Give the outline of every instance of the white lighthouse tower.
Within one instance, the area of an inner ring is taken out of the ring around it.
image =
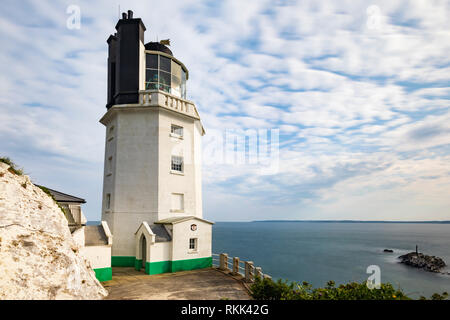
[[[143,268],[147,274],[155,274],[208,267],[212,265],[211,250],[212,222],[202,219],[201,168],[201,138],[205,133],[197,109],[193,102],[186,100],[186,82],[189,77],[188,70],[165,45],[157,42],[144,43],[145,26],[140,18],[133,18],[132,10],[122,15],[116,26],[117,33],[108,38],[109,51],[108,62],[108,96],[107,111],[100,121],[106,128],[102,220],[107,221],[113,236],[112,255],[112,266],[133,266],[139,270]]]

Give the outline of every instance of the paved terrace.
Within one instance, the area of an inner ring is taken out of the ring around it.
[[[154,275],[148,275],[141,271],[137,271],[133,268],[117,267],[112,268],[113,275],[110,281],[102,282],[103,286],[109,291],[109,296],[105,299],[110,300],[218,300],[222,299],[239,300],[247,300],[251,299],[247,291],[242,282],[237,279],[240,277],[235,277],[220,271],[215,268],[211,268]]]

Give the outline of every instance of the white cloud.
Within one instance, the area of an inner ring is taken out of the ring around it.
[[[358,211],[365,203],[372,208],[359,213],[373,218],[422,219],[445,217],[449,185],[447,164],[450,140],[448,95],[450,31],[448,19],[450,9],[448,1],[313,1],[272,1],[207,3],[198,1],[177,1],[152,4],[141,1],[131,1],[126,3],[147,26],[146,41],[171,38],[173,53],[189,68],[188,95],[197,105],[206,130],[280,128],[280,162],[278,175],[261,175],[257,166],[204,165],[205,213],[210,218],[232,220],[244,217],[254,220],[260,212],[264,217],[339,218],[360,217]],[[71,177],[98,176],[97,180],[89,180],[93,190],[100,190],[104,147],[104,129],[98,121],[105,111],[107,38],[113,32],[117,17],[117,6],[107,1],[90,2],[78,1],[83,18],[81,30],[68,30],[65,26],[67,17],[65,4],[46,1],[32,1],[21,3],[10,1],[0,15],[0,40],[5,44],[0,51],[2,70],[0,74],[0,126],[1,152],[25,164],[41,179],[47,179],[43,170],[53,164],[58,172],[68,171]],[[83,192],[83,182],[75,177],[70,180],[49,175],[48,181],[72,190]],[[86,209],[90,219],[99,219],[101,193],[90,196]],[[377,28],[370,28],[370,5],[376,5],[381,15]],[[231,202],[240,203],[226,216],[223,208]],[[68,163],[81,166],[70,170]],[[30,154],[40,162],[30,161]]]

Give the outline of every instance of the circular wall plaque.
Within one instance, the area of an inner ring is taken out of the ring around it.
[[[192,231],[196,231],[197,229],[197,225],[196,224],[192,224],[190,227]]]

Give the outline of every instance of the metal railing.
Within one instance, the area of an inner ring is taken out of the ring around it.
[[[230,263],[228,255],[229,254],[223,253],[219,254],[212,254],[213,267],[214,266],[223,271],[229,272],[233,275],[239,275],[245,278],[246,282],[253,282],[256,276],[263,278],[272,278],[268,275],[263,273],[261,267],[255,267],[252,261],[242,261],[237,257],[232,257]]]

